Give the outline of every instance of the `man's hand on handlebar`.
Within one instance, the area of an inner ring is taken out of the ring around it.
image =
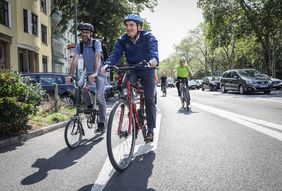
[[[93,83],[97,77],[97,73],[93,73],[93,74],[88,76],[88,81],[91,83]]]
[[[149,61],[149,65],[153,68],[156,68],[158,63],[157,64],[157,60],[153,59]]]
[[[108,67],[108,64],[107,64],[103,66],[102,65],[101,70],[103,75],[106,75],[106,72],[108,71],[106,71]]]

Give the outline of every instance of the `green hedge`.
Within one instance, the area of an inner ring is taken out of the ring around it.
[[[5,71],[0,73],[0,135],[11,135],[15,133],[20,133],[26,130],[26,124],[28,120],[28,116],[31,114],[35,114],[38,110],[38,105],[44,93],[38,84],[32,84],[28,83],[29,79],[26,77],[22,77],[18,72],[10,71]]]

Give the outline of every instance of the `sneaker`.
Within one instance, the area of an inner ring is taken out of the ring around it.
[[[148,130],[146,138],[146,143],[153,142],[154,136],[153,130],[149,129],[151,130]]]
[[[104,123],[98,123],[98,127],[95,131],[95,133],[100,134],[104,133],[105,131]]]

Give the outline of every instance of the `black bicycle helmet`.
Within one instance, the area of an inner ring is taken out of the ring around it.
[[[83,23],[81,24],[80,24],[79,28],[80,32],[82,30],[87,30],[93,32],[94,30],[94,28],[92,24],[88,23]]]
[[[139,15],[135,14],[131,14],[127,15],[124,19],[124,23],[126,23],[128,21],[133,21],[140,25],[142,28],[143,23],[143,20]]]

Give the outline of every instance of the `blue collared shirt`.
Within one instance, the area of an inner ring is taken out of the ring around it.
[[[94,66],[96,63],[95,52],[93,51],[92,44],[93,38],[91,38],[91,41],[86,47],[84,43],[83,46],[83,59],[86,67],[86,71],[88,75],[94,73]],[[100,41],[96,39],[94,45],[96,53],[98,52],[102,52],[102,48],[101,43]],[[76,54],[79,55],[81,54],[80,45],[80,43],[79,42],[76,46]],[[102,67],[102,63],[101,61],[101,65],[99,70],[98,73],[99,76],[102,76],[101,67]]]

